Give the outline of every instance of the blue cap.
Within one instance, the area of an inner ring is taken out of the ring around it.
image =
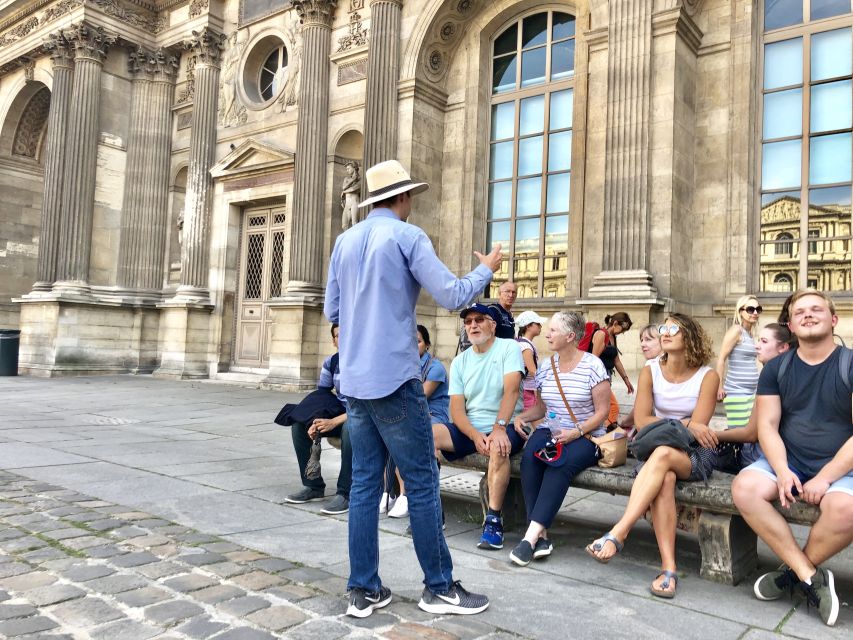
[[[475,303],[470,306],[462,310],[459,316],[464,319],[469,313],[477,312],[489,317],[497,323],[500,321],[498,313],[494,308],[479,303]]]

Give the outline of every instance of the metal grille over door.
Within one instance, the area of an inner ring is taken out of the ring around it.
[[[285,206],[272,208],[245,210],[243,218],[239,302],[237,313],[237,334],[235,354],[235,365],[244,367],[267,368],[269,359],[269,349],[273,319],[269,301],[281,296],[283,285],[283,267],[285,255]]]

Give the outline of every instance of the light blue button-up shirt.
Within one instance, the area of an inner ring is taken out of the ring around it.
[[[330,261],[324,311],[328,319],[340,325],[340,347],[341,392],[346,396],[359,399],[376,399],[388,396],[408,380],[421,378],[420,363],[417,346],[415,308],[421,288],[425,288],[442,307],[453,309],[464,307],[479,295],[492,278],[492,271],[482,264],[462,278],[458,278],[439,260],[427,235],[419,228],[404,222],[390,209],[373,209],[366,219],[338,237]]]

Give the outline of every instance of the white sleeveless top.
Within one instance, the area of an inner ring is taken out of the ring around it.
[[[712,370],[707,366],[701,366],[692,377],[682,383],[672,383],[666,380],[662,372],[660,362],[656,359],[647,363],[653,375],[653,396],[655,415],[661,418],[669,418],[680,419],[691,416],[695,409],[698,399],[702,382],[706,373]]]

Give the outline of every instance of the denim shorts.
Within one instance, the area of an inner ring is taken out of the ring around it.
[[[448,422],[445,426],[447,427],[455,450],[453,452],[441,450],[444,457],[448,462],[459,459],[476,452],[476,447],[473,440],[468,437],[454,424]],[[511,448],[510,455],[514,455],[523,449],[525,442],[511,424],[506,426],[506,432],[511,444]]]
[[[839,492],[853,496],[853,471],[844,476],[832,483],[826,493]],[[772,467],[767,459],[762,455],[756,462],[744,468],[744,471],[755,471],[763,474],[775,482],[777,477]],[[789,468],[799,479],[801,483],[807,482],[812,478],[798,470],[789,464]]]

